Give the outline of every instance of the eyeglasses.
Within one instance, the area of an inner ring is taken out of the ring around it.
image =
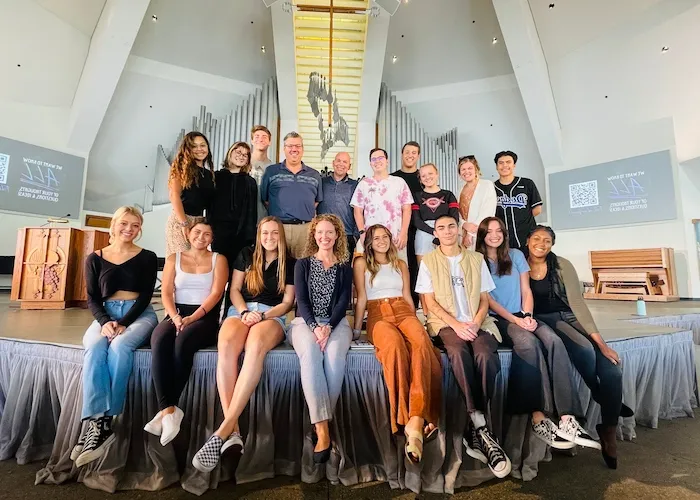
[[[303,145],[302,144],[296,145],[289,145],[285,144],[284,147],[285,149],[294,150],[299,150],[303,149]]]
[[[249,155],[250,154],[246,151],[233,150],[233,154],[236,156],[242,157],[246,157],[246,159]]]
[[[384,156],[379,156],[371,158],[370,159],[370,163],[376,163],[383,160],[386,160],[386,157]]]

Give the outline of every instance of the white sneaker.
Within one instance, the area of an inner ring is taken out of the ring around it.
[[[565,450],[573,448],[576,444],[572,441],[563,438],[558,435],[558,427],[548,418],[546,418],[537,424],[532,423],[532,429],[534,436],[553,448]]]
[[[184,416],[184,412],[176,406],[175,411],[172,413],[164,415],[162,419],[162,432],[160,440],[161,445],[165,446],[173,440],[179,433],[182,420]]]
[[[163,415],[162,411],[159,411],[152,420],[147,423],[144,427],[144,430],[149,433],[156,436],[160,436],[162,433],[162,423]]]
[[[557,435],[580,446],[601,450],[601,444],[590,436],[573,416],[566,419],[561,420],[557,431]]]
[[[240,432],[235,432],[230,435],[228,439],[223,443],[221,450],[222,455],[230,448],[240,448],[240,454],[243,454],[244,450],[244,444]]]

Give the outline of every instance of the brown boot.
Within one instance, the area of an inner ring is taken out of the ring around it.
[[[617,452],[616,433],[617,427],[616,425],[610,426],[611,425],[606,426],[599,423],[596,427],[597,432],[598,432],[602,448],[602,455],[607,466],[611,469],[617,469]]]

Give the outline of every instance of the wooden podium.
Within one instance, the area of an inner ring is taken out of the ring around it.
[[[21,301],[21,309],[64,309],[68,307],[87,307],[87,293],[84,272],[84,260],[91,252],[109,245],[109,234],[103,231],[93,230],[84,230],[67,227],[27,227],[18,230],[17,242],[12,282],[11,300]]]

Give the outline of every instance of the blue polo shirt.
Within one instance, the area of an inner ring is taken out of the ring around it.
[[[337,216],[342,220],[347,235],[352,236],[358,236],[357,228],[354,217],[353,208],[350,204],[351,199],[358,182],[347,175],[340,181],[336,181],[332,173],[322,179],[323,201],[317,206],[317,213],[322,214],[329,213]]]
[[[321,176],[318,171],[303,164],[301,170],[294,175],[286,166],[286,161],[268,166],[262,178],[260,189],[261,202],[269,202],[268,214],[279,218],[284,222],[298,221],[309,222],[316,214],[315,203],[323,201],[323,193],[321,185]]]

